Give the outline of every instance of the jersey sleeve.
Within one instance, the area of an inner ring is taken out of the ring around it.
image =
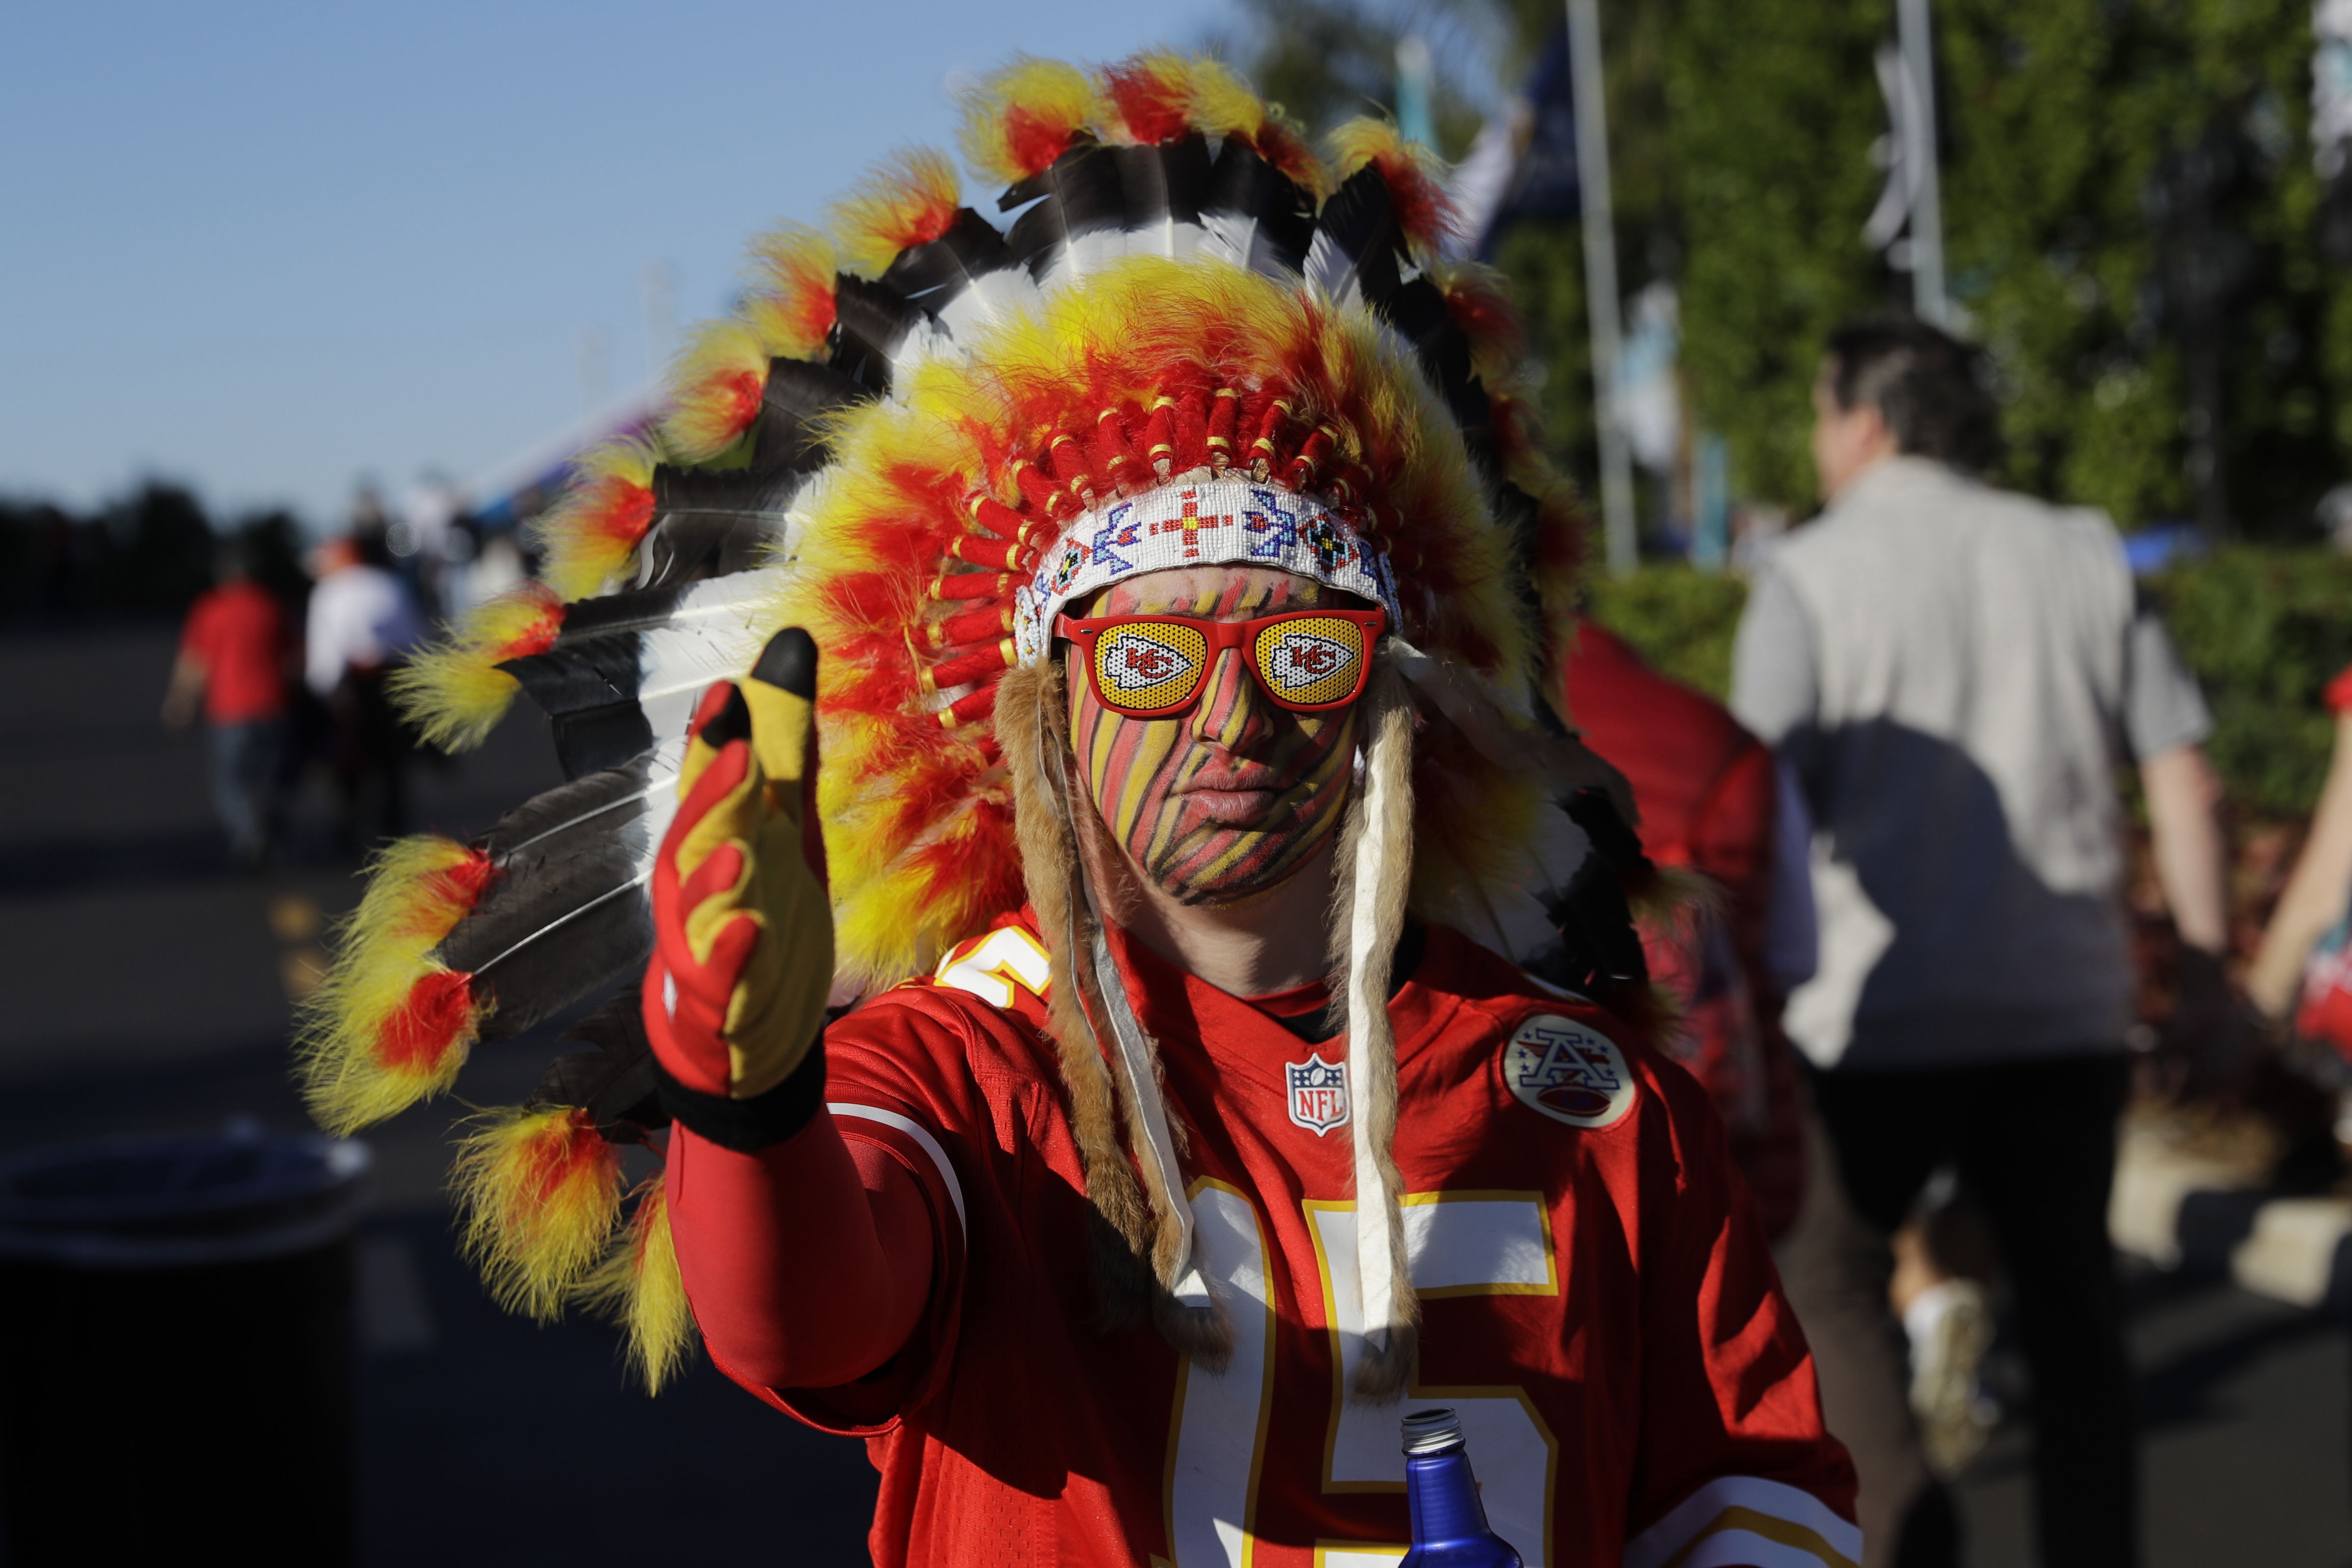
[[[862,1436],[885,1432],[936,1394],[946,1380],[955,1353],[967,1268],[968,1226],[974,1184],[966,1173],[985,1164],[975,1132],[990,1123],[966,1064],[966,1044],[956,1010],[910,1000],[914,993],[891,993],[833,1025],[825,1033],[825,1130],[844,1142],[867,1192],[889,1185],[919,1193],[921,1225],[901,1221],[882,1239],[887,1247],[927,1246],[931,1253],[928,1292],[912,1331],[883,1363],[854,1381],[824,1386],[772,1387],[730,1363],[714,1342],[714,1360],[728,1375],[770,1404],[822,1430]],[[823,1268],[811,1267],[793,1282],[821,1292],[837,1288]]]
[[[1861,1559],[1861,1534],[1853,1521],[1854,1478],[1847,1454],[1822,1424],[1812,1362],[1742,1185],[1732,1176],[1723,1132],[1698,1086],[1678,1072],[1653,1065],[1647,1087],[1667,1101],[1671,1125],[1643,1193],[1664,1222],[1650,1234],[1643,1275],[1644,1416],[1627,1520],[1626,1568],[1850,1568]]]

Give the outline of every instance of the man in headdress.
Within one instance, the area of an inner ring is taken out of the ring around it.
[[[1215,64],[1152,55],[1095,73],[1025,60],[979,94],[969,150],[1023,211],[1003,232],[962,206],[943,161],[914,156],[842,205],[836,252],[802,232],[762,244],[765,286],[693,353],[659,451],[608,455],[551,528],[550,586],[499,608],[421,667],[439,733],[477,733],[509,670],[551,708],[572,784],[504,821],[483,846],[420,847],[369,899],[404,975],[343,989],[312,1056],[316,1102],[351,1125],[447,1083],[475,1037],[517,1029],[643,959],[630,893],[651,884],[643,1080],[617,1028],[598,1058],[559,1062],[537,1105],[488,1123],[467,1157],[473,1237],[502,1296],[542,1311],[574,1291],[618,1209],[607,1138],[665,1139],[663,1183],[636,1204],[605,1279],[656,1373],[690,1322],[731,1377],[809,1423],[870,1436],[884,1480],[871,1542],[877,1562],[1331,1565],[1393,1560],[1409,1536],[1397,1423],[1414,1400],[1460,1411],[1489,1520],[1529,1563],[1848,1564],[1859,1552],[1844,1454],[1821,1426],[1809,1361],[1705,1092],[1648,1047],[1641,951],[1625,911],[1646,864],[1593,784],[1600,770],[1532,706],[1544,605],[1567,602],[1579,518],[1528,431],[1496,285],[1433,261],[1442,195],[1391,126],[1340,135],[1339,184],[1267,108]],[[784,518],[776,567],[741,546]]]

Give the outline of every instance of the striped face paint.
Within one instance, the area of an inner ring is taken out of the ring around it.
[[[1082,668],[1070,670],[1071,732],[1082,778],[1103,820],[1135,866],[1161,891],[1185,904],[1211,905],[1234,901],[1282,881],[1317,853],[1338,825],[1352,773],[1356,731],[1353,707],[1323,713],[1289,712],[1268,700],[1243,665],[1244,649],[1222,653],[1196,705],[1163,720],[1129,718],[1102,709]],[[1087,615],[1175,615],[1231,621],[1347,600],[1310,580],[1266,568],[1221,566],[1152,573],[1104,591]]]

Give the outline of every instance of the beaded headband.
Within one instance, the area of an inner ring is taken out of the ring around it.
[[[1400,612],[1387,557],[1324,501],[1276,486],[1236,479],[1208,479],[1171,485],[1078,514],[1015,594],[1014,642],[1018,663],[1033,666],[1047,658],[1055,618],[1066,605],[1107,586],[1156,571],[1199,565],[1245,564],[1276,568],[1377,603],[1396,624]]]

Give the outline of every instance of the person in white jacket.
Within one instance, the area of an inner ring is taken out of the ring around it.
[[[404,767],[410,744],[385,691],[386,677],[425,636],[422,617],[407,584],[374,559],[370,538],[353,534],[330,539],[312,556],[317,581],[308,605],[304,668],[306,685],[325,705],[331,720],[329,749],[342,804],[342,830],[349,847],[403,830],[404,813]]]

